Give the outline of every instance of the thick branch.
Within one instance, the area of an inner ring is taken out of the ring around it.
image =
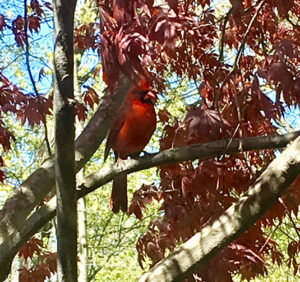
[[[227,140],[222,140],[206,144],[201,144],[168,150],[148,157],[135,160],[129,160],[125,162],[124,169],[128,172],[132,172],[148,168],[159,165],[174,163],[191,158],[205,159],[205,158],[222,156],[224,153],[224,145],[227,153],[235,153],[239,152],[239,148],[240,142],[242,142],[244,151],[249,150],[255,150],[277,148],[285,147],[290,141],[300,136],[300,131],[279,136],[267,137],[254,137],[242,139],[234,139],[228,144]],[[46,223],[55,216],[56,212],[55,197],[52,200],[33,213],[20,228],[11,235],[5,242],[0,252],[0,262],[7,262],[10,266],[10,262],[19,249],[32,236]],[[91,175],[84,180],[80,191],[78,191],[78,198],[87,194],[93,191],[98,187],[112,180],[121,170],[117,165],[103,170],[101,173]],[[190,149],[192,153],[198,155],[190,157]]]
[[[11,262],[9,255],[10,251],[15,254],[13,249],[7,250],[13,237],[15,238],[14,245],[17,246],[22,240],[23,245],[30,237],[24,241],[22,239],[23,235],[24,222],[34,208],[51,190],[54,185],[54,159],[50,158],[45,161],[41,167],[31,174],[21,187],[17,188],[10,198],[6,201],[0,213],[0,282],[6,277],[9,271]],[[82,167],[90,158],[98,148],[104,139],[111,125],[116,112],[122,103],[132,83],[125,75],[121,74],[118,81],[118,85],[112,99],[111,95],[106,95],[103,100],[98,109],[76,141],[75,146],[76,171],[79,171]]]
[[[144,282],[148,281],[155,282],[181,281],[188,277],[191,273],[204,267],[206,263],[226,246],[228,245],[253,224],[270,208],[289,186],[300,172],[300,137],[298,137],[283,153],[273,161],[248,191],[246,195],[242,197],[210,225],[204,228],[189,240],[183,244],[180,248],[167,258],[161,261],[157,264],[147,273],[143,275],[139,281]]]
[[[263,136],[246,138],[226,139],[203,144],[197,144],[171,149],[155,154],[151,154],[142,158],[124,161],[122,167],[116,165],[102,170],[87,177],[80,186],[79,197],[83,196],[100,187],[110,181],[116,176],[123,172],[131,173],[137,171],[157,166],[191,160],[212,158],[220,156],[224,154],[233,154],[239,152],[241,147],[245,153],[245,151],[278,148],[285,147],[290,141],[295,139],[300,135],[300,131],[296,132],[283,135],[273,136]]]

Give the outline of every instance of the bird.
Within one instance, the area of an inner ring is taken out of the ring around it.
[[[140,78],[138,82],[131,87],[126,95],[125,100],[123,104],[118,112],[108,135],[104,155],[104,160],[106,160],[109,154],[109,151],[112,149],[115,155],[115,161],[120,163],[130,156],[135,155],[143,150],[151,138],[156,128],[156,114],[154,105],[155,105],[157,98],[156,92],[151,87],[146,78]],[[122,173],[113,179],[112,189],[110,201],[110,208],[114,213],[118,213],[120,211],[127,212],[127,173]]]

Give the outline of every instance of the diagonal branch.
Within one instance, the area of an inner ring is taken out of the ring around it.
[[[224,60],[224,48],[225,40],[226,26],[229,20],[229,18],[232,13],[233,8],[231,7],[227,13],[226,14],[223,20],[222,26],[221,39],[219,49],[219,61],[223,62]]]
[[[231,154],[239,152],[239,148],[240,142],[242,142],[244,151],[277,148],[285,147],[288,143],[296,138],[300,135],[300,131],[279,136],[267,136],[253,137],[241,139],[230,139],[231,142],[228,146],[228,140],[221,140],[205,144],[199,144],[168,150],[157,154],[153,154],[149,156],[135,160],[129,160],[124,162],[123,170],[130,173],[140,170],[160,165],[174,163],[185,160],[194,159],[202,159],[222,156],[224,153],[224,146],[226,146],[226,153]],[[9,265],[14,256],[22,245],[27,241],[46,223],[56,215],[56,200],[54,196],[48,203],[44,205],[36,211],[16,230],[11,235],[0,247],[0,263],[2,266]],[[117,166],[106,168],[100,173],[93,174],[84,179],[81,188],[78,192],[77,197],[81,197],[93,191],[98,187],[105,184],[123,171]],[[0,271],[0,281],[3,276],[2,269]],[[8,274],[9,267],[6,272]]]
[[[22,185],[21,187],[17,188],[10,198],[6,201],[0,213],[0,280],[7,275],[11,263],[5,253],[7,253],[7,243],[11,242],[13,236],[22,237],[22,232],[25,220],[37,204],[41,202],[44,197],[50,192],[54,185],[54,158],[50,158],[43,163],[39,169],[32,173]],[[118,81],[118,86],[113,96],[107,95],[103,98],[102,102],[98,109],[76,141],[75,146],[76,171],[79,171],[90,158],[98,148],[106,136],[116,112],[122,103],[126,94],[131,86],[131,81],[125,75],[121,74]]]
[[[190,275],[196,270],[198,271],[205,266],[207,262],[211,259],[225,247],[236,239],[270,209],[275,202],[283,193],[300,173],[300,137],[298,137],[283,153],[274,160],[256,181],[246,194],[230,207],[217,219],[212,224],[208,225],[186,242],[176,251],[168,257],[158,263],[147,273],[141,277],[140,282],[155,282],[182,281]]]

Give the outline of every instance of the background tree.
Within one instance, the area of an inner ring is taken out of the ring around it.
[[[119,1],[80,2],[78,7],[86,17],[83,21],[77,19],[75,30],[75,52],[80,55],[79,74],[80,93],[75,93],[77,116],[83,123],[84,129],[75,143],[76,172],[90,159],[105,137],[115,113],[137,73],[145,73],[158,91],[164,91],[158,106],[159,125],[156,140],[159,144],[160,151],[177,148],[158,155],[128,162],[125,168],[130,172],[159,165],[158,176],[152,185],[144,185],[134,193],[129,212],[140,219],[155,208],[148,205],[157,200],[156,209],[147,230],[138,240],[137,247],[140,265],[149,259],[153,265],[195,234],[207,227],[242,196],[276,156],[274,149],[284,146],[298,134],[289,135],[275,139],[258,137],[279,134],[281,117],[287,117],[290,111],[299,114],[294,107],[299,106],[299,27],[297,23],[300,9],[298,1],[231,1],[224,4],[217,1]],[[12,2],[8,2],[14,13],[1,12],[0,23],[1,36],[10,51],[7,59],[11,61],[2,67],[0,92],[1,114],[0,142],[5,150],[9,150],[14,139],[18,140],[18,132],[10,131],[9,121],[10,113],[24,124],[28,121],[35,131],[41,123],[48,154],[51,150],[46,125],[51,122],[51,117],[46,118],[51,106],[52,65],[47,69],[43,66],[45,58],[37,40],[53,30],[49,20],[52,16],[52,5],[47,2],[31,1],[27,9]],[[295,276],[298,271],[299,232],[296,219],[299,203],[299,177],[271,210],[231,244],[216,255],[205,269],[195,269],[189,279],[210,281],[229,280],[235,272],[248,279],[267,272],[267,258],[280,265],[283,261],[283,253],[274,239],[287,218],[295,234],[288,245],[288,266],[293,268]],[[0,218],[0,250],[1,278],[6,277],[13,257],[25,242],[55,215],[54,199],[39,205],[48,193],[47,201],[54,195],[49,193],[54,184],[54,165],[51,157],[42,164],[35,163],[28,177],[4,203]],[[82,196],[105,184],[121,171],[116,167],[93,173],[103,165],[94,157],[90,160],[95,163],[86,171],[91,175],[83,179],[78,195]],[[40,257],[36,267],[22,269],[23,278],[36,274],[48,278],[53,270],[41,250],[43,242],[33,238],[25,246],[24,256],[35,253]],[[96,82],[101,76],[103,69],[108,90],[104,93]],[[211,142],[221,139],[228,141],[201,147],[192,144]],[[250,143],[233,139],[254,137]],[[92,107],[100,101],[99,109],[93,113]],[[103,234],[107,234],[106,220],[103,220]],[[94,195],[102,201],[104,194]],[[158,143],[153,142],[153,149],[158,148]],[[93,266],[94,275],[100,269]],[[101,58],[100,65],[97,53]]]

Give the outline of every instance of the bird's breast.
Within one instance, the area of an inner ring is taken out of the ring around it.
[[[129,155],[136,152],[142,151],[149,141],[155,130],[156,126],[156,116],[154,108],[152,104],[146,103],[137,102],[132,104],[132,107],[128,110],[126,114],[124,123],[120,130],[116,141],[113,147],[113,149],[121,158],[125,158]]]

